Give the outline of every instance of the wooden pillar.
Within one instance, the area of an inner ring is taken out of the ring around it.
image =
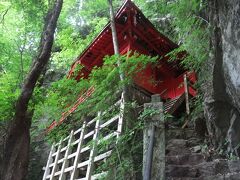
[[[185,122],[182,127],[183,128],[185,128],[187,125],[189,121],[190,110],[189,101],[189,90],[188,85],[187,76],[188,75],[184,74],[184,86],[185,96],[186,110],[186,118]]]
[[[54,175],[55,177],[55,174],[58,164],[59,157],[61,149],[63,139],[61,139],[59,143],[57,152],[55,158],[54,163],[51,174],[50,179],[51,180],[55,179]]]
[[[185,93],[186,107],[186,112],[188,116],[190,114],[189,99],[189,93],[188,86],[187,77],[185,73],[184,76],[184,87]]]
[[[146,180],[154,179],[165,180],[165,128],[163,112],[163,103],[162,103],[159,95],[153,95],[151,99],[152,99],[151,103],[148,103],[144,104],[145,111],[146,110],[153,110],[155,114],[145,120],[145,123],[143,139],[143,179]]]
[[[117,139],[116,143],[117,143],[120,136],[123,130],[123,118],[125,105],[124,102],[124,97],[122,96],[124,96],[122,92],[121,96],[120,105],[120,109],[119,118],[117,130]]]
[[[101,112],[98,113],[98,118],[95,125],[95,129],[94,132],[95,130],[93,137],[93,145],[90,152],[88,165],[86,174],[86,178],[84,179],[89,180],[91,180],[91,178],[94,166],[94,161],[97,150],[98,139],[100,127],[101,116]]]
[[[73,129],[70,134],[67,146],[67,149],[66,149],[64,157],[62,166],[61,170],[61,174],[60,175],[59,180],[66,180],[66,173],[64,173],[64,171],[66,168],[67,167],[68,167],[69,162],[68,157],[70,153],[71,155],[71,146],[73,138],[73,133],[74,135]]]
[[[81,152],[83,145],[84,138],[86,127],[86,122],[85,120],[81,129],[80,138],[79,136],[79,141],[77,149],[75,158],[74,160],[73,169],[72,171],[70,180],[73,180],[77,178],[77,167],[81,157]]]

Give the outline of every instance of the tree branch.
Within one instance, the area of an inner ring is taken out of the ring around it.
[[[12,6],[8,7],[5,11],[3,11],[2,15],[3,13],[0,23],[1,24],[5,25],[4,24],[5,16],[6,16],[8,12],[11,7]]]

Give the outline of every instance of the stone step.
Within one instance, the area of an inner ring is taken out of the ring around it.
[[[175,155],[181,155],[193,153],[197,153],[201,152],[201,146],[198,144],[202,144],[202,140],[197,138],[192,138],[188,140],[182,139],[172,139],[167,142],[166,147],[166,155],[172,156]]]
[[[166,177],[171,178],[195,178],[200,177],[200,174],[198,173],[198,169],[191,167],[193,166],[185,165],[167,165],[166,168],[166,172],[165,170],[166,176]]]
[[[204,141],[201,139],[196,137],[192,137],[187,139],[181,138],[174,138],[170,139],[167,141],[167,145],[172,144],[178,146],[178,145],[182,145],[186,147],[192,147],[200,144]]]
[[[175,138],[177,139],[172,139],[167,142],[167,146],[176,146],[179,147],[177,146],[187,147],[187,140],[183,139],[179,139]]]
[[[199,178],[185,177],[177,178],[179,177],[167,177],[166,180],[239,180],[240,178],[240,173],[229,173],[227,174],[219,174],[214,176],[200,177]]]
[[[174,177],[166,177],[166,180],[199,180],[199,178],[192,178],[184,177],[180,178]]]
[[[166,155],[171,156],[177,155],[190,154],[191,152],[192,151],[188,148],[187,144],[187,140],[181,139],[172,139],[168,141],[166,147]]]
[[[234,161],[230,161],[225,159],[218,159],[211,162],[204,162],[200,164],[196,165],[167,165],[166,168],[166,179],[169,180],[198,180],[240,180],[240,161],[238,160]]]
[[[231,160],[233,161],[228,161],[228,165],[230,172],[233,172],[231,173],[236,172],[240,172],[240,160]],[[240,175],[239,178],[240,180]]]
[[[199,153],[193,153],[191,154],[180,155],[170,156],[166,156],[166,164],[169,165],[196,165],[202,163],[206,161],[204,155]]]
[[[240,180],[240,160],[232,161],[225,159],[216,159],[212,161],[208,161],[209,157],[200,152],[202,152],[201,143],[202,145],[203,141],[200,137],[197,136],[194,130],[190,128],[184,129],[177,128],[175,129],[168,129],[166,135],[166,141],[167,139],[166,148],[166,180]]]
[[[203,140],[199,138],[195,137],[190,137],[192,138],[187,139],[187,145],[188,147],[192,147],[197,146],[203,143]]]
[[[240,178],[240,173],[238,172],[236,173],[221,174],[219,174],[214,176],[202,177],[198,179],[200,180],[239,180]]]
[[[188,139],[192,137],[196,137],[197,136],[194,129],[186,129],[176,128],[174,129],[168,129],[166,132],[166,139],[167,141],[174,138],[175,139]]]
[[[227,160],[215,160],[217,161],[208,162],[204,162],[197,165],[167,165],[166,168],[166,176],[169,177],[176,177],[181,178],[185,177],[190,178],[197,178],[210,176],[214,176],[220,174],[220,173],[223,174],[231,173],[228,162]]]

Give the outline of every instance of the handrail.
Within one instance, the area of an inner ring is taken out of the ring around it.
[[[53,128],[61,124],[62,124],[63,121],[72,113],[76,110],[78,106],[82,103],[89,97],[93,94],[94,90],[95,90],[93,86],[91,86],[87,91],[80,96],[72,107],[72,108],[62,114],[62,116],[59,121],[56,121],[56,120],[52,122],[50,126],[47,128],[47,132],[51,131]]]

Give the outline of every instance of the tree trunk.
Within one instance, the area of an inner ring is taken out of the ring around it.
[[[112,0],[108,0],[109,7],[110,13],[110,21],[112,33],[112,37],[114,50],[114,54],[118,56],[120,55],[119,48],[118,40],[117,36],[117,32],[115,22],[115,17],[112,2]],[[132,126],[131,122],[126,119],[127,116],[129,117],[130,114],[133,115],[133,109],[129,108],[128,108],[127,112],[126,110],[125,106],[123,110],[123,120],[124,122],[123,127],[124,131],[126,129],[130,129]],[[130,99],[130,93],[129,89],[125,83],[122,88],[122,94],[123,102],[125,105],[127,101],[128,103]],[[119,76],[121,81],[123,82],[125,79],[125,75],[122,69],[121,68],[121,64],[120,57],[117,61],[117,64],[119,68]],[[124,179],[136,179],[135,174],[136,174],[134,170],[130,170],[124,175]],[[128,159],[129,157],[129,160],[134,167],[134,155],[131,154],[131,156],[125,158]],[[113,167],[112,172],[116,172],[116,168],[115,170]],[[134,118],[136,118],[135,116]],[[127,114],[128,112],[128,115]]]
[[[51,55],[51,51],[54,39],[54,35],[57,23],[58,18],[62,8],[63,0],[56,0],[54,5],[52,9],[50,9],[46,17],[43,31],[39,47],[39,51],[38,55],[35,59],[30,71],[26,78],[24,83],[20,94],[16,103],[15,115],[14,120],[10,122],[7,134],[4,150],[4,157],[1,163],[1,179],[8,180],[21,180],[25,179],[27,173],[28,167],[29,156],[30,134],[30,130],[32,115],[32,113],[29,113],[28,106],[37,82],[44,68],[47,64],[49,60]]]
[[[108,0],[110,15],[110,21],[112,33],[112,37],[114,50],[114,54],[119,56],[120,52],[119,51],[119,46],[117,37],[117,33],[116,29],[114,13],[112,2],[112,0]],[[125,103],[127,100],[127,88],[125,84],[123,87],[123,99]],[[120,67],[119,76],[121,81],[124,81],[125,77],[124,73],[121,69]],[[121,63],[119,59],[118,60],[117,62],[119,67],[121,66]]]
[[[110,21],[112,33],[113,45],[114,49],[114,53],[115,55],[119,55],[119,47],[118,43],[117,34],[115,22],[114,13],[113,9],[112,0],[108,0],[110,13]]]

